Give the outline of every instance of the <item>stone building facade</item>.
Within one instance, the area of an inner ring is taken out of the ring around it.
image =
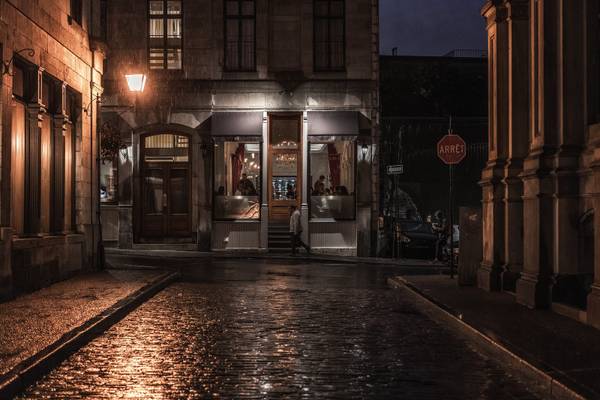
[[[101,94],[104,53],[100,42],[94,39],[94,28],[99,22],[99,1],[40,0],[32,1],[1,0],[0,5],[0,52],[3,61],[0,103],[1,154],[0,163],[0,298],[9,298],[19,291],[30,290],[64,278],[82,269],[93,268],[96,258],[100,234],[98,219],[96,118],[98,109],[94,99]]]
[[[103,239],[109,245],[125,248],[170,248],[220,251],[284,249],[290,245],[286,226],[291,204],[303,210],[304,239],[317,251],[347,254],[370,254],[377,218],[377,167],[378,91],[378,0],[229,0],[161,1],[133,0],[125,2],[107,2],[107,41],[110,45],[102,110],[103,132],[120,135],[123,146],[116,158],[103,162],[101,175]],[[130,94],[124,76],[135,73],[147,75],[147,83],[143,94]]]
[[[516,301],[529,307],[549,307],[600,328],[600,239],[599,234],[600,215],[596,210],[600,207],[598,168],[600,158],[597,149],[600,131],[600,74],[598,49],[600,45],[599,2],[595,0],[566,1],[552,0],[494,0],[486,3],[482,10],[487,22],[489,49],[489,100],[490,114],[489,137],[489,160],[482,177],[484,218],[484,258],[479,274],[479,286],[489,290],[507,290],[516,292]]]

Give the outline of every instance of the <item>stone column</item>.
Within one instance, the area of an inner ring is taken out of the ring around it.
[[[504,241],[504,199],[505,191],[503,180],[507,154],[508,130],[508,54],[509,47],[508,34],[507,7],[499,0],[489,0],[481,11],[487,21],[489,61],[489,154],[487,165],[482,174],[481,184],[483,195],[483,259],[478,274],[478,287],[487,290],[499,290],[501,286],[501,278],[503,269],[505,248]]]
[[[558,16],[560,29],[558,38],[559,42],[558,102],[558,152],[554,163],[555,173],[555,231],[554,240],[555,255],[554,274],[556,275],[553,300],[560,302],[566,300],[563,293],[570,297],[580,291],[578,277],[582,271],[578,261],[579,251],[579,220],[582,213],[580,206],[579,174],[581,153],[583,149],[584,135],[587,125],[585,108],[586,104],[586,65],[584,61],[586,20],[584,14],[584,2],[571,2],[562,0],[559,4]]]
[[[268,239],[269,217],[269,189],[271,182],[268,181],[268,164],[269,156],[268,158],[269,140],[268,113],[263,111],[263,124],[261,150],[262,160],[261,167],[262,189],[261,220],[260,247],[262,249],[268,249]]]
[[[600,244],[600,211],[600,191],[596,190],[593,199],[593,206],[595,211],[594,216],[594,252],[595,256],[594,261],[594,281],[587,299],[587,317],[588,323],[598,329],[600,329]],[[593,188],[600,188],[600,154],[596,153],[596,159],[592,167],[593,171]]]
[[[304,243],[310,244],[309,208],[308,204],[309,198],[309,192],[308,188],[311,184],[309,181],[309,177],[308,166],[309,162],[308,157],[310,156],[308,138],[308,115],[306,111],[303,111],[301,129],[302,141],[300,159],[302,163],[302,183],[301,192],[302,200],[301,205],[302,225],[304,229],[302,233],[302,239]]]
[[[523,259],[523,185],[520,177],[523,167],[523,160],[527,155],[528,149],[529,117],[529,0],[508,0],[506,4],[508,13],[508,36],[509,44],[508,67],[508,158],[504,173],[503,183],[505,192],[504,204],[505,220],[504,243],[505,247],[502,280],[502,290],[515,291],[516,283],[522,269]]]
[[[554,200],[555,190],[554,159],[556,155],[558,138],[557,129],[559,125],[557,101],[559,94],[557,82],[559,78],[558,69],[558,44],[556,27],[558,26],[558,0],[540,0],[531,2],[530,18],[531,36],[531,57],[530,61],[531,75],[531,95],[530,152],[525,161],[522,175],[524,190],[523,204],[524,210],[524,243],[525,249],[523,271],[517,283],[516,296],[518,302],[532,308],[547,307],[551,304],[551,289],[554,282],[555,238],[555,207]]]

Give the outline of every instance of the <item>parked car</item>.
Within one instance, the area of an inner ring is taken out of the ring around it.
[[[400,240],[402,248],[402,256],[421,256],[434,259],[435,255],[436,243],[438,239],[437,235],[433,230],[431,224],[425,221],[420,216],[410,219],[400,220]]]

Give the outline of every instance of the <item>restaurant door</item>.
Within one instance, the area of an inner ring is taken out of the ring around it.
[[[176,239],[191,238],[189,151],[189,138],[186,136],[166,134],[146,136],[143,142],[143,150],[141,200],[141,216],[139,236],[141,241],[166,242]]]
[[[269,126],[269,160],[268,164],[269,188],[269,219],[274,222],[284,222],[289,219],[290,211],[290,206],[294,204],[300,207],[301,201],[302,176],[301,131],[301,115],[271,115]]]

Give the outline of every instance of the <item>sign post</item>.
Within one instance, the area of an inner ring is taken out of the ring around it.
[[[450,253],[449,258],[450,274],[452,280],[454,277],[454,244],[453,240],[454,228],[453,208],[454,204],[453,182],[454,178],[454,166],[463,161],[467,154],[466,143],[459,135],[454,134],[452,127],[452,121],[450,118],[450,127],[447,135],[442,138],[438,143],[437,148],[438,157],[446,164],[449,166],[449,201],[450,243]]]

